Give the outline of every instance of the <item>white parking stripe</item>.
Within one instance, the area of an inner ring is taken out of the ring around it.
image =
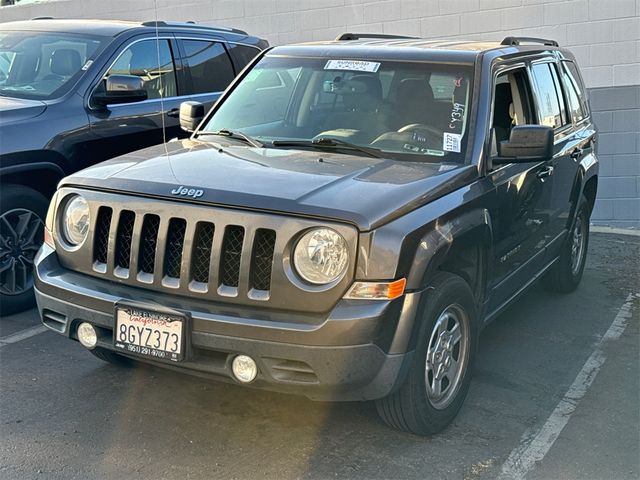
[[[526,431],[519,444],[511,453],[502,467],[500,479],[511,479],[518,480],[523,479],[532,470],[536,463],[542,460],[548,452],[566,425],[581,399],[586,393],[606,359],[603,349],[606,342],[617,340],[622,334],[632,316],[632,306],[634,297],[639,295],[630,294],[618,312],[610,327],[598,343],[594,351],[585,363],[567,392],[542,427],[534,436]]]
[[[0,348],[1,348],[7,345],[15,343],[39,334],[44,332],[48,330],[44,325],[38,325],[26,329],[5,337],[0,337]]]

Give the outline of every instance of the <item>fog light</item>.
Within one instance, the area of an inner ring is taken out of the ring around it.
[[[250,357],[246,355],[238,355],[233,359],[232,364],[232,370],[234,375],[237,380],[243,383],[248,383],[252,381],[256,378],[257,374],[257,366],[254,360]]]
[[[93,349],[97,344],[97,333],[94,327],[90,324],[86,322],[82,322],[79,326],[77,330],[77,335],[80,343],[85,347],[89,349]]]

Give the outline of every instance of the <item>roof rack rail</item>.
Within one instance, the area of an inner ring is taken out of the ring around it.
[[[509,45],[513,46],[520,45],[524,42],[531,43],[538,43],[549,46],[553,46],[558,47],[559,45],[557,41],[549,39],[538,38],[534,37],[528,37],[506,36],[501,43],[501,45]]]
[[[37,17],[34,17],[29,20],[35,21],[38,20],[48,20],[55,19],[54,17],[50,16],[41,16]]]
[[[154,21],[146,21],[141,23],[141,25],[149,27],[179,27],[196,28],[228,32],[243,35],[249,35],[246,31],[234,28],[223,27],[202,25],[203,24],[197,24],[193,21],[180,22]]]
[[[406,36],[385,34],[365,33],[344,33],[337,37],[334,41],[342,41],[364,39],[368,38],[375,39],[415,39],[419,37]]]

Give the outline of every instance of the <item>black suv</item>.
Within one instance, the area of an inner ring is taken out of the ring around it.
[[[34,256],[42,241],[42,225],[48,202],[59,180],[66,175],[103,160],[186,135],[179,128],[178,111],[180,101],[197,100],[210,107],[239,71],[268,44],[239,30],[201,26],[190,23],[93,21],[40,19],[30,21],[5,23],[0,26],[0,179],[2,186],[0,196],[0,299],[3,315],[25,308],[33,301],[31,268]]]
[[[320,400],[376,400],[379,415],[392,426],[422,435],[440,431],[454,418],[467,393],[480,330],[540,277],[552,291],[571,292],[581,282],[588,244],[589,219],[596,195],[598,162],[593,149],[596,136],[582,82],[572,54],[548,40],[508,38],[501,43],[443,42],[346,34],[335,41],[278,47],[263,53],[232,84],[201,123],[202,106],[189,101],[180,108],[184,127],[198,126],[191,138],[117,158],[63,180],[47,214],[45,242],[36,259],[36,297],[45,326],[79,342],[99,358],[116,364],[135,359],[233,382],[306,395]]]

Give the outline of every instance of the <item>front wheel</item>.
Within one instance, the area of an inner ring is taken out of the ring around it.
[[[575,290],[578,286],[582,278],[586,262],[589,238],[589,204],[584,196],[578,206],[574,223],[565,241],[560,254],[556,262],[545,277],[546,281],[544,284],[546,289],[550,291],[564,293],[569,293]]]
[[[441,431],[455,418],[465,399],[470,383],[478,336],[477,313],[474,297],[468,284],[460,277],[447,273],[440,273],[434,278],[426,292],[424,307],[418,319],[420,323],[415,354],[406,379],[396,392],[376,402],[378,414],[389,426],[420,435],[430,435]]]
[[[25,310],[31,307],[35,302],[33,291],[33,266],[34,258],[43,241],[43,229],[48,203],[47,199],[40,193],[30,188],[19,185],[2,185],[0,196],[0,311],[3,315],[7,315]]]

